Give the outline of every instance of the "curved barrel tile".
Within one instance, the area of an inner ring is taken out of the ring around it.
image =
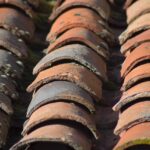
[[[118,123],[115,129],[115,134],[118,135],[132,127],[138,124],[144,123],[145,122],[149,122],[150,120],[150,101],[146,100],[145,101],[139,102],[131,106],[122,112],[120,115]]]
[[[58,102],[62,101],[70,103],[68,102],[70,102],[79,104],[83,106],[92,113],[95,112],[95,109],[93,100],[89,94],[84,90],[73,83],[65,81],[54,81],[54,82],[47,84],[43,86],[39,89],[36,92],[33,96],[32,100],[28,108],[27,114],[27,118],[29,118],[35,110],[42,106],[47,104],[49,103]]]
[[[127,57],[133,50],[142,44],[146,42],[150,42],[150,30],[147,30],[143,32],[128,40],[126,40],[128,41],[124,43],[121,47],[121,53]]]
[[[70,29],[80,27],[82,27],[90,30],[99,36],[103,35],[108,40],[112,42],[114,40],[114,36],[113,35],[106,24],[103,20],[98,14],[91,10],[87,8],[75,8],[70,10],[69,10],[61,15],[62,16],[59,16],[53,24],[51,30],[48,35],[47,40],[53,42],[63,33]]]
[[[150,122],[146,122],[146,123],[139,124],[131,128],[124,133],[123,136],[115,147],[114,150],[125,150],[129,148],[135,148],[133,147],[142,149],[145,147],[147,149],[149,149],[150,147],[150,132],[147,131],[150,131]],[[143,148],[142,147],[143,145]]]
[[[66,32],[57,39],[56,40],[53,44],[52,42],[47,49],[47,53],[51,53],[49,52],[56,50],[54,49],[60,48],[66,45],[68,45],[72,43],[80,43],[87,46],[91,48],[101,56],[105,58],[106,59],[108,59],[109,55],[108,48],[108,46],[105,41],[101,38],[100,38],[97,36],[92,32],[91,31],[84,28],[74,28]]]
[[[62,148],[62,145],[67,145],[74,150],[91,150],[92,144],[91,146],[91,141],[89,140],[87,136],[78,130],[72,127],[61,125],[55,124],[57,125],[50,125],[44,126],[35,130],[28,135],[24,136],[24,138],[12,147],[11,150],[19,150],[23,148],[25,149],[29,146],[32,150],[37,144],[36,150],[40,150],[41,149],[40,145],[43,144],[42,149],[46,142],[51,143],[57,143],[58,146],[60,144]],[[46,147],[51,148],[51,146],[48,146]]]
[[[0,109],[2,110],[9,115],[12,115],[13,113],[13,107],[11,101],[11,99],[4,94],[2,93],[0,93]]]
[[[120,38],[120,43],[122,44],[124,43],[135,34],[139,32],[140,32],[150,29],[150,20],[149,22],[150,18],[150,13],[146,13],[148,14],[145,14],[139,17],[133,22],[132,21],[132,25],[131,23],[126,30],[120,35],[119,40]]]
[[[66,11],[75,7],[86,7],[91,9],[95,11],[96,11],[96,13],[100,15],[103,19],[108,20],[110,13],[110,9],[109,5],[106,0],[89,0],[85,1],[81,0],[65,0],[65,1],[61,3],[61,5],[54,10],[49,19],[51,21],[53,21]]]
[[[92,135],[97,139],[98,139],[98,136],[95,124],[93,118],[92,120],[92,115],[88,113],[83,109],[76,105],[72,103],[58,102],[54,103],[51,103],[43,106],[38,109],[34,112],[33,113],[29,119],[26,123],[24,127],[23,134],[24,135],[29,134],[32,130],[32,129],[38,125],[39,125],[47,121],[50,121],[59,120],[60,122],[64,120],[75,123],[73,124],[77,123],[84,126],[84,128],[87,128],[91,134]]]
[[[147,43],[144,43],[132,51],[130,55],[126,58],[122,66],[121,73],[121,77],[123,78],[129,74],[134,68],[139,66],[139,64],[145,61],[146,61],[150,60],[150,42],[145,42]]]
[[[124,107],[125,105],[130,104],[133,102],[135,102],[139,100],[139,99],[148,98],[150,97],[150,81],[146,81],[136,85],[137,86],[134,86],[125,92],[123,94],[120,100],[113,108],[116,112],[117,111]]]
[[[126,12],[127,14],[127,23],[129,24],[133,22],[135,20],[140,16],[147,13],[150,13],[150,1],[148,0],[137,0],[139,1],[135,1],[130,7],[129,6]]]
[[[124,5],[124,9],[126,9],[133,4],[136,0],[125,0]]]
[[[19,94],[18,95],[19,90],[17,86],[18,86],[18,82],[22,77],[24,67],[23,63],[24,59],[28,57],[28,49],[27,45],[24,40],[28,40],[33,37],[34,32],[35,28],[34,23],[32,19],[33,15],[32,13],[32,9],[31,5],[28,4],[26,0],[0,0],[0,149],[8,149],[8,139],[7,137],[10,124],[10,120],[13,114],[13,106],[14,100],[18,100]]]
[[[100,81],[97,76],[96,76],[90,71],[84,67],[76,64],[71,63],[69,64],[64,64],[58,65],[44,71],[40,72],[36,79],[35,80],[27,89],[28,92],[31,92],[37,89],[43,85],[50,82],[58,80],[66,81],[66,80],[74,83],[78,85],[82,88],[84,89],[94,96],[95,98],[100,99],[101,99],[102,95],[102,89],[101,91],[102,85],[101,79]]]
[[[99,77],[103,80],[107,81],[106,69],[106,65],[105,61],[89,48],[85,46],[77,44],[73,44],[75,45],[68,45],[61,48],[55,50],[48,54],[37,64],[33,70],[33,74],[36,74],[40,72],[41,71],[45,70],[45,69],[50,67],[54,64],[58,62],[62,62],[66,60],[70,61],[74,61],[77,62],[92,71]]]
[[[150,65],[149,63],[145,63],[147,64],[141,65],[132,70],[126,77],[123,84],[122,89],[123,91],[127,91],[128,89],[132,87],[139,82],[140,82],[149,78],[150,78]]]
[[[0,29],[0,46],[3,47],[14,54],[21,59],[23,59],[28,57],[28,48],[25,43],[22,39],[18,38],[14,35],[8,31],[3,29]]]
[[[16,58],[12,53],[2,49],[0,49],[0,71],[4,72],[6,74],[11,77],[16,78],[21,78],[21,76],[23,72],[23,63]]]
[[[12,8],[2,7],[0,9],[0,27],[6,28],[5,29],[10,31],[14,34],[18,36],[26,38],[30,38],[33,37],[34,31],[35,29],[33,21],[28,17],[26,16],[22,13]]]
[[[11,98],[13,99],[17,99],[18,97],[18,91],[17,93],[16,88],[14,84],[12,79],[4,75],[1,75],[0,78],[0,92],[4,93],[5,94]]]
[[[13,6],[18,8],[25,12],[29,17],[33,18],[34,14],[33,10],[32,9],[29,4],[22,0],[0,0],[0,5],[3,5],[8,6],[6,5],[11,6]]]

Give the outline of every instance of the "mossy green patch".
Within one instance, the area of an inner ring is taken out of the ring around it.
[[[142,140],[142,138],[138,140],[131,141],[115,149],[116,150],[124,150],[130,147],[140,145],[150,145],[150,138],[143,138]]]

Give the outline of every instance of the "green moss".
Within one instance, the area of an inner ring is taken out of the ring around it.
[[[142,138],[144,139],[135,140],[127,143],[115,149],[116,150],[124,150],[130,147],[138,145],[150,145],[150,138]]]

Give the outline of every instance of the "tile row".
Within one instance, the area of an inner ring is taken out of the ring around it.
[[[34,12],[31,6],[28,1],[12,0],[0,0],[0,150],[5,145],[10,124],[11,117],[13,113],[13,104],[19,100],[19,94],[18,92],[19,88],[17,82],[22,78],[22,74],[24,70],[24,66],[23,63],[28,56],[28,53],[29,49],[27,45],[27,41],[32,38],[34,33],[35,27],[32,19],[34,15]]]
[[[30,104],[26,115],[27,119],[24,125],[23,132],[22,131],[23,138],[16,144],[12,148],[12,150],[31,149],[58,149],[91,150],[93,145],[93,141],[97,140],[99,136],[94,119],[95,107],[102,99],[102,89],[103,83],[107,82],[107,70],[106,63],[109,58],[109,46],[113,44],[115,41],[114,35],[108,26],[108,21],[110,13],[110,7],[106,0],[90,0],[86,1],[82,0],[58,0],[48,21],[52,24],[51,29],[47,36],[47,40],[49,44],[48,48],[45,50],[46,54],[33,69],[33,74],[36,75],[36,79],[31,83],[27,89],[27,91],[33,93],[32,100]]]
[[[120,136],[120,140],[114,149],[115,150],[139,149],[144,150],[150,149],[150,100],[149,102],[150,96],[150,15],[149,11],[150,5],[150,1],[144,0],[137,0],[139,1],[134,1],[125,9],[127,16],[127,24],[128,24],[127,28],[120,36],[121,49],[121,53],[125,56],[125,60],[122,66],[121,73],[121,77],[123,82],[121,90],[122,94],[120,101],[112,108],[116,111],[119,111],[119,120],[114,132],[115,134]]]

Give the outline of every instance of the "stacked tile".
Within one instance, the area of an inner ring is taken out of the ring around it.
[[[90,150],[92,147],[92,141],[98,139],[98,135],[95,123],[93,119],[93,115],[95,111],[95,103],[100,102],[102,95],[102,84],[107,81],[106,68],[106,62],[109,56],[108,45],[113,42],[114,38],[113,35],[107,25],[107,21],[110,12],[108,3],[104,0],[87,0],[89,1],[81,0],[59,0],[56,5],[51,16],[50,16],[49,21],[53,23],[51,30],[47,37],[48,42],[50,43],[47,49],[47,55],[34,67],[33,74],[37,76],[33,83],[26,89],[30,92],[33,92],[33,97],[27,112],[27,120],[24,125],[24,128],[22,133],[24,137],[17,144],[12,147],[12,150],[29,149],[46,149],[61,149],[65,150],[69,149],[80,150]]]
[[[122,89],[123,93],[121,98],[119,102],[114,106],[114,111],[120,111],[120,115],[118,123],[115,132],[118,135],[120,135],[121,139],[114,149],[116,150],[135,149],[147,150],[150,149],[150,100],[149,102],[150,96],[150,10],[150,0],[139,0],[133,2],[130,6],[126,8],[127,16],[127,20],[128,26],[126,30],[121,34],[120,38],[120,42],[122,46],[121,49],[121,53],[126,57],[121,70],[121,76],[123,80],[123,84]]]
[[[21,77],[24,69],[23,62],[22,62],[28,55],[27,56],[28,48],[24,41],[27,39],[31,39],[34,33],[34,25],[32,21],[32,18],[34,14],[31,7],[30,6],[27,1],[15,0],[0,0],[0,150],[5,144],[6,140],[8,131],[10,124],[10,120],[11,116],[13,113],[13,102],[17,100],[19,95],[17,91],[17,81],[22,78]]]

